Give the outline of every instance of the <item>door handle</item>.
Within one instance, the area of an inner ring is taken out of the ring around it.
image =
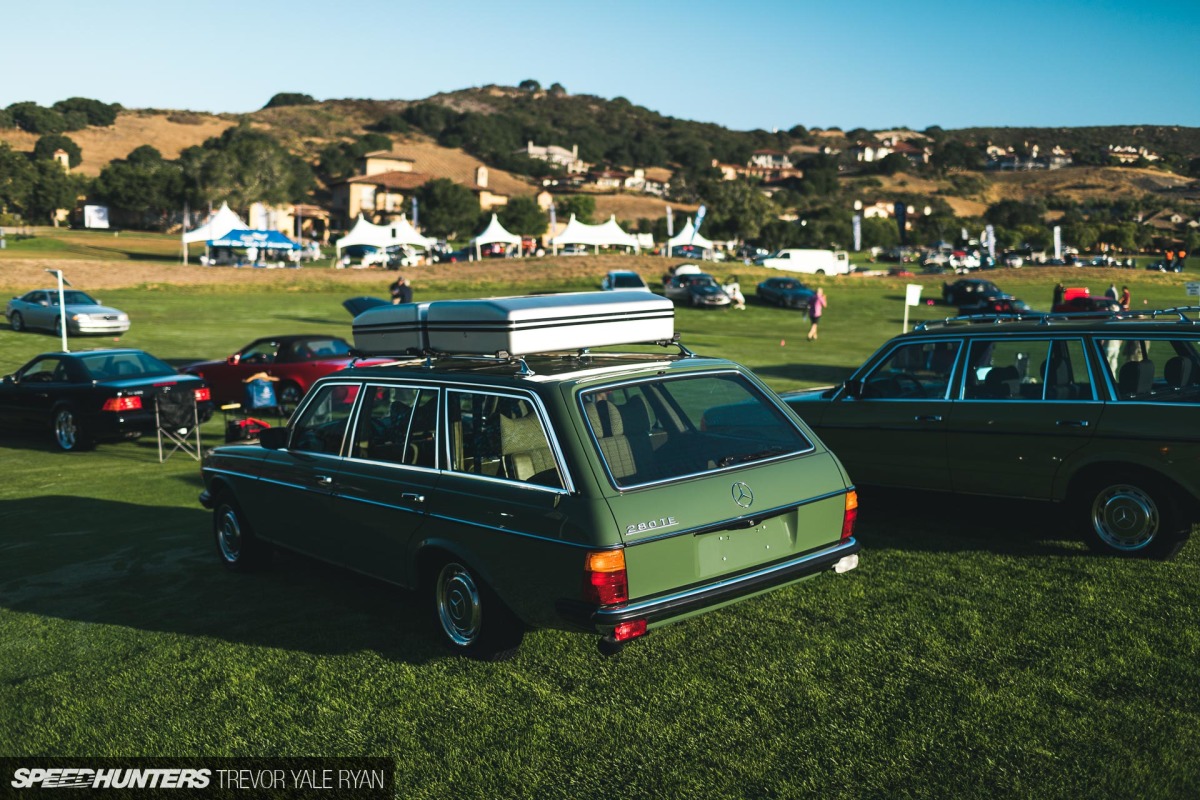
[[[423,504],[425,501],[425,497],[423,494],[407,492],[401,494],[401,500],[402,500],[418,504]]]
[[[1085,420],[1059,420],[1055,423],[1060,427],[1066,427],[1085,428],[1089,426],[1089,421]]]
[[[323,486],[327,486],[333,484],[333,478],[330,476],[320,475],[316,475],[315,478],[317,483]]]
[[[943,418],[941,415],[916,415],[913,420],[920,422],[941,422]]]

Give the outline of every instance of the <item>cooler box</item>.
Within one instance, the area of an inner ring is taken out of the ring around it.
[[[356,350],[369,355],[401,355],[422,353],[429,349],[424,327],[424,321],[430,302],[393,305],[383,305],[366,310],[353,319],[353,336]]]
[[[437,352],[491,355],[503,352],[515,356],[613,345],[656,342],[673,339],[674,331],[674,305],[669,299],[648,293],[616,292],[587,292],[549,295],[434,302],[430,304],[425,322],[429,347]]]

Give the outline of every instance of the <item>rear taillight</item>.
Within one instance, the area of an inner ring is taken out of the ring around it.
[[[647,624],[646,620],[633,620],[618,624],[613,631],[612,636],[615,641],[622,642],[645,635],[647,631]]]
[[[852,537],[858,511],[858,498],[855,490],[849,490],[845,496],[845,507],[841,537],[844,540]]]
[[[142,408],[142,400],[140,396],[111,397],[103,403],[102,411],[115,412],[138,410]]]
[[[610,605],[626,602],[628,598],[628,587],[624,551],[620,549],[589,552],[586,557],[583,585],[583,596],[585,601],[602,605]]]
[[[211,398],[210,388],[205,387],[203,388],[194,389],[195,398],[196,402],[208,402]]]

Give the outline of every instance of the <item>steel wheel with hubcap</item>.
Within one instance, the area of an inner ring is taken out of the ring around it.
[[[438,571],[433,584],[433,598],[436,621],[449,647],[454,651],[473,658],[492,661],[504,660],[514,655],[524,635],[521,627],[499,598],[464,565],[452,560],[444,563]]]
[[[10,327],[15,332],[22,332],[24,329],[23,316],[18,312],[13,312],[10,317]]]
[[[243,572],[250,571],[260,566],[266,561],[269,551],[254,535],[252,530],[236,503],[224,496],[219,501],[214,511],[213,525],[217,555],[226,568],[235,572]]]
[[[1141,476],[1123,475],[1094,483],[1086,495],[1088,519],[1090,531],[1089,544],[1099,550],[1123,556],[1141,556],[1166,559],[1177,553],[1186,539],[1191,526],[1180,519],[1173,491],[1167,486],[1150,489],[1151,482]]]

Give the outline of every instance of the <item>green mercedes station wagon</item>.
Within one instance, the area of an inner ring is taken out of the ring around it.
[[[217,554],[226,566],[239,572],[261,565],[274,547],[286,548],[424,593],[451,650],[483,659],[511,655],[528,625],[593,632],[607,653],[655,628],[827,571],[843,572],[857,566],[859,543],[852,537],[858,498],[839,461],[774,393],[744,367],[724,359],[695,356],[674,341],[671,302],[650,294],[604,293],[382,306],[355,318],[355,345],[372,355],[395,354],[396,361],[327,375],[311,388],[286,427],[264,430],[259,443],[217,447],[204,462],[202,503],[213,510]],[[623,343],[658,343],[660,347],[593,350]]]
[[[970,317],[925,324],[884,344],[845,384],[829,389],[784,394],[785,400],[835,450],[861,484],[1052,501],[1068,505],[1093,548],[1118,555],[1169,558],[1179,551],[1200,513],[1200,327],[1188,314],[1198,309],[1173,309],[1149,313]]]

